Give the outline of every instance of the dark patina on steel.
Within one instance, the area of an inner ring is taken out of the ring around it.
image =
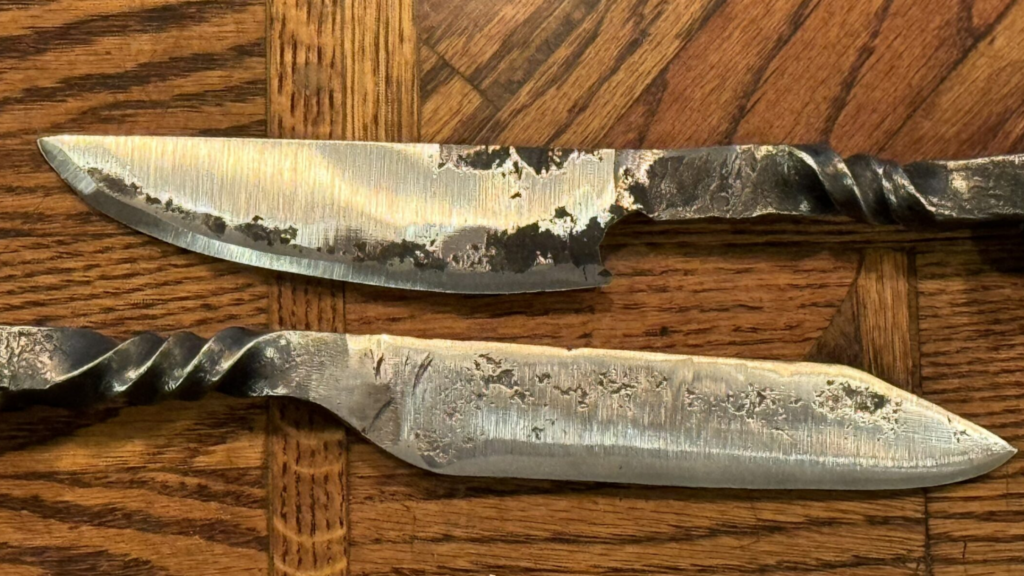
[[[641,213],[658,220],[749,219],[765,216],[831,217],[844,215],[868,223],[910,226],[969,226],[987,222],[1024,221],[1024,155],[900,165],[870,156],[843,158],[824,146],[732,146],[685,150],[606,150],[207,138],[60,136],[40,140],[45,157],[90,205],[139,230],[191,250],[247,264],[308,275],[405,288],[468,293],[503,293],[570,289],[605,285],[612,275],[603,267],[599,246],[608,228],[626,214]]]
[[[940,224],[968,225],[986,222],[1024,221],[1024,156],[1019,155],[950,162],[920,162],[903,166],[871,156],[859,155],[844,159],[825,146],[737,146],[677,151],[622,151],[618,157],[617,181],[625,196],[631,197],[638,211],[659,220],[683,220],[707,218],[743,219],[766,215],[819,216],[841,215],[872,224],[898,224],[913,228]]]

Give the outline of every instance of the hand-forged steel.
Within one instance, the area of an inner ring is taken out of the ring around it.
[[[93,207],[138,230],[187,249],[246,264],[307,275],[402,288],[469,293],[508,293],[596,287],[608,283],[611,274],[602,266],[599,245],[608,227],[624,215],[636,211],[661,220],[708,218],[746,219],[769,214],[819,216],[843,214],[873,223],[955,224],[1024,219],[1024,155],[954,162],[922,162],[903,167],[864,155],[844,160],[826,147],[736,146],[688,150],[581,150],[475,146],[173,137],[56,136],[40,139],[40,149],[57,172]]]
[[[589,349],[569,351],[549,347],[304,332],[255,333],[239,329],[225,330],[207,341],[189,333],[177,333],[166,339],[147,333],[120,344],[90,330],[0,326],[0,403],[8,408],[38,403],[78,406],[122,395],[140,403],[169,397],[194,398],[214,389],[237,396],[292,396],[323,405],[388,452],[411,464],[443,474],[744,488],[899,489],[955,482],[983,474],[1004,463],[1016,450],[987,430],[862,372],[844,366],[728,359]]]

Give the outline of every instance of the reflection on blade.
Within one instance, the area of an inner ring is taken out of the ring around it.
[[[144,401],[195,396],[214,389],[238,396],[291,396],[323,405],[383,449],[410,464],[443,474],[741,488],[903,489],[961,481],[993,470],[1015,454],[1014,448],[985,429],[862,372],[841,366],[685,356],[609,350],[574,350],[494,343],[429,340],[391,336],[285,332],[263,334],[228,328],[208,341],[184,332],[165,338],[146,333],[121,344],[86,330],[0,326],[0,406],[39,403],[80,406],[121,395]]]
[[[616,203],[613,179],[613,151],[539,150],[489,147],[209,138],[58,136],[40,140],[41,150],[57,171],[91,206],[147,234],[194,251],[250,265],[328,278],[404,288],[476,293],[552,290],[600,286],[607,282],[598,247],[607,227],[624,212]]]
[[[825,146],[745,145],[673,150],[576,150],[509,147],[164,137],[55,136],[39,140],[45,157],[90,205],[137,229],[188,249],[246,264],[315,276],[412,289],[473,293],[503,293],[587,288],[607,284],[610,274],[602,267],[599,245],[608,227],[624,215],[635,211],[656,220],[749,219],[770,215],[813,217],[845,216],[868,223],[913,226],[972,226],[987,222],[1024,222],[1024,154],[959,161],[923,161],[903,166],[871,156],[842,157]]]

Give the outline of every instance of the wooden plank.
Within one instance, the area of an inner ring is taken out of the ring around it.
[[[854,287],[856,297],[859,329],[864,353],[861,365],[864,369],[878,377],[910,391],[920,392],[917,329],[916,273],[912,257],[905,252],[878,249],[865,251],[857,282]]]
[[[468,143],[487,122],[492,119],[496,111],[495,107],[462,75],[439,56],[435,50],[422,43],[420,50],[421,83],[423,96],[421,110],[422,117],[431,119],[428,125],[431,131],[420,133],[421,138],[427,142]]]
[[[767,68],[732,138],[739,142],[753,142],[768,138],[772,141],[793,143],[827,141],[846,103],[849,92],[859,77],[894,0],[873,0],[851,4],[842,0],[822,0],[817,2],[800,27],[794,31]]]
[[[266,274],[183,251],[135,232],[87,208],[49,168],[35,147],[35,136],[62,132],[190,134],[205,133],[240,135],[264,132],[265,105],[264,10],[262,2],[68,1],[0,5],[0,148],[4,171],[0,191],[0,323],[89,326],[120,338],[139,332],[190,329],[207,336],[229,325],[258,327],[266,324]],[[0,574],[112,573],[127,574],[265,573],[267,547],[264,471],[265,402],[229,400],[215,396],[201,402],[130,408],[115,406],[75,413],[48,408],[0,416]]]
[[[453,3],[436,0],[420,1],[418,26],[423,31],[422,42],[441,57],[447,65],[480,90],[481,95],[495,108],[504,107],[526,83],[565,42],[569,36],[597,7],[599,0],[566,0],[505,3],[496,11],[491,1]],[[424,94],[430,94],[429,89],[424,85]]]
[[[636,0],[600,3],[572,32],[528,83],[523,86],[481,134],[481,139],[505,143],[544,145],[593,146],[597,138],[609,128],[623,106],[633,101],[679,50],[705,23],[723,3],[709,0],[688,3]]]
[[[119,410],[115,407],[76,415],[56,409],[36,409],[23,413],[5,414],[0,431],[0,569],[6,575],[8,565],[33,567],[52,573],[175,574],[265,572],[267,544],[264,479],[263,475],[265,402],[209,398],[197,403],[168,403],[159,406]]]
[[[983,2],[961,3],[954,2],[924,3],[911,0],[894,0],[880,29],[872,50],[849,92],[845,105],[837,120],[832,135],[832,143],[846,154],[872,150],[898,154],[902,160],[918,159],[942,151],[892,148],[888,144],[905,122],[983,40],[991,33],[993,25],[1002,19],[1014,0],[988,0]]]
[[[750,3],[728,2],[710,19],[705,27],[672,61],[661,76],[661,80],[647,87],[644,94],[625,115],[614,124],[606,139],[635,147],[677,147],[727,143],[733,137],[768,69],[812,11],[815,3],[804,0],[787,0],[783,2]],[[628,138],[628,132],[638,132],[643,138]],[[635,117],[642,110],[647,114]]]
[[[977,40],[922,103],[905,120],[885,147],[894,158],[1004,154],[1011,151],[1018,152],[1024,143],[1024,79],[1012,71],[1024,52],[1024,6],[1014,2],[977,36]]]
[[[1024,269],[1019,258],[1022,241],[1018,238],[1004,241],[942,243],[918,255],[922,385],[927,398],[990,429],[1019,448],[1024,448],[1024,391],[1020,384],[1024,374],[1024,304]],[[998,471],[975,481],[929,491],[928,507],[934,575],[940,576],[970,574],[1020,574],[1024,566],[1024,462],[1018,455]]]
[[[892,384],[920,394],[918,337],[916,324],[917,314],[916,275],[912,256],[904,251],[869,249],[863,255],[857,278],[828,328],[814,344],[806,359],[819,362],[832,362],[859,367]]]
[[[419,90],[412,2],[407,1],[359,0],[332,2],[316,0],[282,0],[269,3],[270,85],[269,122],[270,136],[308,139],[397,140],[415,139],[418,129]],[[272,569],[279,574],[347,574],[349,570],[348,541],[347,435],[335,419],[320,408],[289,401],[272,401],[271,405],[268,462],[271,501],[270,520]],[[270,327],[343,332],[346,328],[343,284],[283,275],[271,287]]]

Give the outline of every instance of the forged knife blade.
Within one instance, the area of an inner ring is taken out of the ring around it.
[[[138,403],[170,398],[194,399],[213,389],[236,396],[290,396],[323,405],[384,450],[409,464],[444,474],[705,487],[833,489],[904,489],[961,481],[993,470],[1015,454],[1014,448],[985,429],[856,369],[834,365],[745,360],[592,349],[569,350],[537,346],[305,332],[256,333],[240,329],[227,329],[206,340],[185,332],[165,338],[145,333],[120,344],[93,331],[66,328],[0,327],[0,408],[17,408],[36,403],[81,407],[122,395]]]
[[[715,218],[746,219],[764,215],[823,216],[844,214],[873,224],[970,225],[982,222],[1024,220],[1024,155],[944,162],[923,162],[902,166],[865,155],[843,159],[827,148],[808,146],[734,146],[688,150],[583,150],[356,142],[137,136],[52,136],[38,142],[47,160],[89,205],[138,230],[186,249],[254,266],[340,280],[411,289],[469,293],[507,293],[587,288],[608,284],[611,275],[602,265],[599,245],[608,227],[627,213],[639,212],[658,220]]]

